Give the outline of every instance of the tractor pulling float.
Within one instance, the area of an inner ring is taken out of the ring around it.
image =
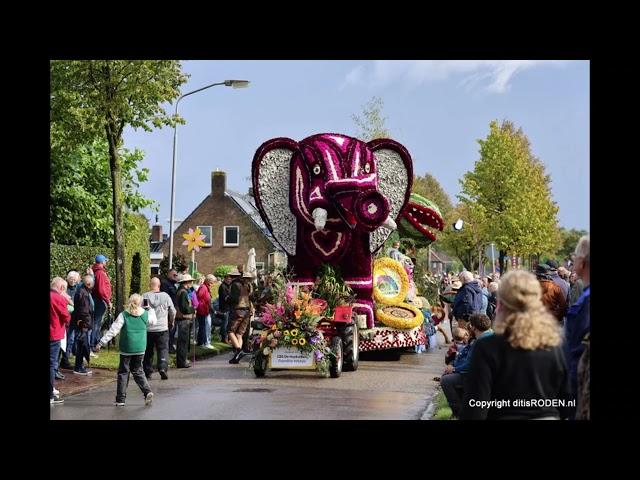
[[[338,377],[342,371],[355,371],[358,367],[359,352],[409,347],[426,342],[422,327],[423,316],[419,309],[404,300],[413,298],[416,292],[411,279],[412,265],[408,257],[401,256],[402,262],[383,257],[374,261],[374,256],[384,248],[385,241],[394,230],[428,244],[436,239],[428,227],[442,230],[442,219],[435,205],[411,192],[413,173],[411,156],[402,145],[390,139],[377,139],[367,143],[341,134],[318,134],[297,142],[287,138],[278,138],[267,141],[256,150],[252,166],[253,193],[258,211],[276,241],[287,254],[291,275],[274,288],[274,303],[267,305],[259,318],[252,323],[254,352],[251,365],[256,375],[262,378],[268,369],[315,369],[323,375]]]

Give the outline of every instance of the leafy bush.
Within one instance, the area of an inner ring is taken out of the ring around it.
[[[225,275],[235,269],[237,267],[234,265],[219,265],[215,270],[213,274],[217,277],[221,279],[223,279]]]

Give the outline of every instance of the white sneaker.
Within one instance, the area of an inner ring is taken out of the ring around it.
[[[92,352],[90,352],[90,358],[99,358],[99,357],[96,353]]]
[[[125,402],[114,402],[114,406],[125,406]]]
[[[213,345],[209,344],[206,345],[205,344],[203,348],[209,349],[212,350],[210,349],[215,349],[215,347]]]
[[[59,396],[60,393],[59,390],[58,390],[54,388],[53,391],[54,396],[57,396],[55,397]]]
[[[147,405],[147,406],[151,404],[153,400],[154,395],[153,392],[149,392],[145,397],[145,405]]]

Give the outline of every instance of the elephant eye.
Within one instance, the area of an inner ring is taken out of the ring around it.
[[[369,163],[366,163],[364,167],[365,174],[366,173],[370,173],[371,168]]]
[[[313,168],[313,172],[315,175],[319,175],[321,172],[321,166],[318,164],[316,164]]]

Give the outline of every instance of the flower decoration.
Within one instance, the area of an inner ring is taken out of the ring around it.
[[[199,252],[201,246],[205,245],[204,238],[205,240],[206,236],[202,234],[198,226],[195,231],[191,228],[189,228],[188,233],[182,235],[185,240],[182,244],[183,246],[187,246],[189,253],[193,250]]]
[[[257,336],[257,346],[255,350],[265,357],[271,355],[276,348],[294,348],[313,356],[317,370],[322,374],[327,374],[329,370],[330,360],[333,354],[327,346],[321,331],[315,328],[322,318],[322,313],[326,308],[326,302],[312,297],[311,293],[303,291],[291,285],[282,284],[280,288],[275,288],[274,303],[265,305],[261,320],[268,328]],[[255,356],[249,366],[253,366]]]

